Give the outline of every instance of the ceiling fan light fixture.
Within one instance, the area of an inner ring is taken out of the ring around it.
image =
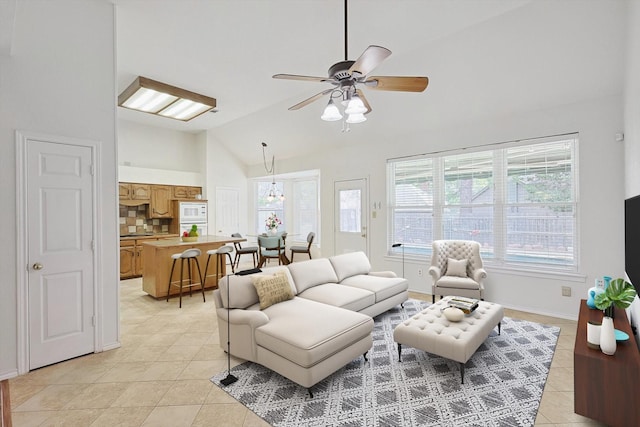
[[[345,110],[345,114],[352,115],[356,114],[360,114],[360,115],[364,114],[367,110],[363,102],[357,93],[354,93],[351,97]]]
[[[338,108],[335,104],[331,97],[320,118],[325,121],[337,121],[342,119],[343,117]]]
[[[346,120],[347,123],[354,124],[361,123],[367,120],[363,113],[356,113],[352,114],[349,114]]]

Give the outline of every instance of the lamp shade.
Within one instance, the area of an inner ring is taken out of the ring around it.
[[[345,110],[345,114],[352,115],[357,114],[361,114],[366,113],[367,109],[358,94],[354,93],[349,101],[347,106]]]
[[[347,119],[346,122],[352,124],[360,123],[366,121],[367,119],[364,115],[363,113],[359,113],[355,114],[349,114]]]
[[[322,114],[321,119],[325,121],[334,121],[341,120],[343,116],[342,115],[337,107],[333,101],[333,99],[330,99]]]

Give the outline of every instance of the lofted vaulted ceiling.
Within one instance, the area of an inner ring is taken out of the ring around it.
[[[219,142],[249,165],[262,162],[260,142],[265,141],[279,158],[305,155],[334,146],[364,142],[383,143],[428,129],[450,126],[621,93],[625,60],[626,0],[602,0],[349,0],[348,59],[356,59],[369,44],[381,45],[394,52],[374,72],[378,75],[429,76],[430,84],[424,93],[365,92],[373,108],[366,123],[353,125],[350,133],[341,133],[341,122],[323,122],[319,117],[327,101],[319,100],[295,112],[287,108],[329,86],[318,83],[276,80],[270,76],[277,73],[323,76],[331,65],[344,59],[344,23],[343,0],[115,0],[117,15],[117,81],[120,92],[139,75],[214,97],[218,100],[217,113],[209,113],[185,123],[118,108],[118,119],[189,132],[212,131]]]

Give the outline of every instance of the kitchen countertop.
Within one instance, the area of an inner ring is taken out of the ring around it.
[[[243,242],[247,240],[244,238],[238,238],[227,236],[219,236],[215,235],[199,236],[197,241],[193,242],[183,242],[179,236],[175,235],[175,238],[168,238],[160,240],[153,240],[141,242],[145,245],[160,247],[185,246],[190,246],[209,243],[222,243]]]
[[[175,238],[180,236],[178,234],[160,233],[152,234],[154,233],[146,233],[144,234],[137,234],[121,235],[119,240],[136,240],[155,239],[159,238],[163,239],[168,238]]]

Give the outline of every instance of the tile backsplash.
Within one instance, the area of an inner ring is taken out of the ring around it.
[[[130,206],[120,205],[119,210],[119,231],[120,235],[148,233],[167,233],[169,228],[170,219],[148,219],[146,216],[148,205]]]

